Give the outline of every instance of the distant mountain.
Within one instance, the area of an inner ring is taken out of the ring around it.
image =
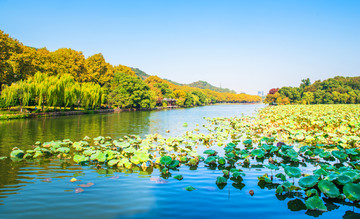
[[[207,89],[223,93],[237,93],[233,90],[231,90],[227,88],[222,88],[214,86],[205,81],[200,81],[199,79],[199,81],[191,83],[192,84],[187,84],[188,86],[193,87],[204,89]]]
[[[199,80],[199,81],[188,84],[183,84],[167,79],[163,79],[165,80],[176,85],[183,86],[185,85],[188,86],[203,89],[207,89],[218,92],[225,93],[237,93],[233,90],[231,90],[227,88],[222,88],[214,86],[205,81],[203,81]],[[137,68],[132,68],[132,69],[136,74],[139,77],[143,80],[147,80],[146,79],[151,76]]]
[[[149,77],[151,76],[141,70],[137,68],[132,68],[132,69],[138,77],[139,77],[143,80],[145,80]]]

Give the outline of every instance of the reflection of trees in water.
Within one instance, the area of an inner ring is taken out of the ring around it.
[[[44,142],[54,140],[70,139],[74,141],[80,141],[84,136],[96,137],[101,135],[116,138],[131,134],[139,135],[143,136],[149,133],[150,125],[150,112],[146,111],[141,111],[137,112],[124,112],[108,114],[81,115],[46,118],[39,118],[4,121],[0,121],[0,156],[8,156],[12,148],[16,146],[25,149],[30,149],[31,145],[38,141]]]

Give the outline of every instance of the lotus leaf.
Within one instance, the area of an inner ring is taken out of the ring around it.
[[[306,196],[309,197],[314,196],[318,196],[319,195],[317,190],[313,188],[314,189],[310,189],[305,192]]]
[[[245,146],[251,146],[252,144],[252,140],[250,139],[246,139],[248,140],[244,140],[243,143]]]
[[[279,173],[274,176],[282,180],[283,181],[287,180],[286,179],[286,177],[283,173]]]
[[[347,198],[351,201],[360,201],[360,184],[349,183],[345,185],[343,189],[343,192],[346,197]]]
[[[216,184],[219,184],[217,185],[222,184],[227,184],[227,179],[225,177],[219,176],[218,175],[216,182]]]
[[[265,151],[261,149],[256,149],[251,151],[252,156],[257,156],[255,157],[261,158],[265,155]]]
[[[269,163],[268,165],[264,165],[269,169],[274,170],[279,170],[279,167],[273,164]]]
[[[242,176],[245,176],[245,173],[241,172],[235,172],[231,175],[236,179]]]
[[[117,165],[119,167],[124,167],[128,169],[130,169],[132,167],[132,163],[126,158],[124,158],[120,160]]]
[[[185,190],[190,191],[197,190],[195,188],[191,186],[187,186],[186,188],[185,186]]]
[[[299,180],[299,182],[298,182],[301,187],[306,188],[310,188],[314,186],[318,183],[318,177],[316,176],[306,176],[308,177],[304,177]]]
[[[117,164],[120,160],[118,159],[111,159],[113,160],[109,160],[107,164],[110,166],[113,166]]]
[[[40,151],[36,151],[34,155],[33,154],[33,158],[38,158],[43,156],[44,154]]]
[[[177,175],[173,177],[178,180],[179,180],[179,181],[183,179],[183,176],[181,175]]]
[[[56,151],[56,152],[61,153],[69,153],[70,152],[70,148],[64,147],[59,147],[61,148],[57,148]]]
[[[329,181],[333,181],[337,179],[340,175],[336,173],[331,173],[324,178]]]
[[[335,184],[330,181],[325,180],[321,180],[318,184],[318,187],[322,193],[324,193],[327,197],[332,198],[337,198],[340,194],[339,190],[336,186]]]
[[[207,164],[212,164],[216,163],[216,157],[212,156],[209,157],[203,162]]]
[[[89,158],[83,155],[78,155],[78,154],[74,156],[73,159],[76,163],[84,162],[89,160]]]
[[[161,156],[160,162],[161,164],[166,165],[170,165],[172,161],[172,158],[169,156],[163,156],[162,158]]]
[[[284,192],[284,190],[282,186],[280,185],[278,185],[275,192],[278,194],[280,194]]]
[[[351,178],[352,182],[358,180],[360,178],[360,174],[354,170],[350,170],[352,171],[347,171],[342,173],[342,175],[347,176]]]
[[[24,151],[17,149],[13,150],[10,154],[10,157],[13,158],[23,158],[24,154]]]
[[[226,160],[222,157],[221,156],[218,160],[218,162],[221,166],[222,165],[226,164]]]
[[[289,149],[286,153],[286,156],[293,159],[298,157],[298,153],[293,149]]]
[[[319,155],[319,157],[326,159],[331,157],[331,153],[328,151],[323,151],[325,152],[321,152]]]
[[[308,198],[305,202],[305,206],[306,204],[307,209],[312,210],[327,211],[327,209],[322,200],[319,196],[315,196]]]
[[[344,175],[341,175],[336,179],[336,183],[339,185],[343,185],[353,182],[352,178],[351,178],[348,176]]]
[[[301,175],[301,170],[299,168],[295,167],[285,166],[284,169],[286,174],[290,177],[299,178]]]
[[[212,156],[217,154],[218,153],[214,150],[206,150],[202,153],[207,154]]]
[[[177,160],[172,160],[172,161],[168,166],[168,167],[173,169],[177,167],[178,167],[180,162]]]
[[[96,160],[101,163],[105,162],[106,160],[106,155],[105,153],[101,151],[97,151],[96,153],[91,155],[90,160]]]
[[[190,159],[188,164],[191,166],[197,166],[199,162],[199,160],[195,158],[192,158]]]
[[[314,175],[315,175],[322,176],[320,175],[326,176],[330,174],[325,170],[322,168],[319,169],[314,171],[313,170]]]
[[[335,150],[331,152],[333,156],[340,160],[346,160],[348,155],[341,151],[340,151]]]

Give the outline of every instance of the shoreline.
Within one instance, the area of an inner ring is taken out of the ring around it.
[[[105,113],[118,113],[123,112],[144,111],[155,111],[173,109],[188,108],[190,107],[172,106],[168,106],[166,107],[144,108],[135,109],[137,108],[126,109],[122,109],[118,108],[114,109],[102,109],[94,110],[72,111],[63,111],[47,112],[33,113],[11,114],[4,114],[0,115],[0,121],[5,121],[9,120],[22,119],[34,118],[47,117],[68,116],[75,115],[96,114]],[[246,104],[244,105],[253,104],[262,104],[260,103],[233,103],[226,102],[222,103],[218,103],[205,105],[202,106],[206,106],[220,104]],[[194,106],[197,107],[199,106]]]

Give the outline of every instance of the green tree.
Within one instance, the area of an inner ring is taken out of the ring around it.
[[[114,77],[111,81],[109,85],[108,103],[117,107],[124,108],[151,108],[155,106],[155,99],[153,98],[153,94],[148,85],[143,81],[140,78],[131,76],[125,73],[115,73]]]

